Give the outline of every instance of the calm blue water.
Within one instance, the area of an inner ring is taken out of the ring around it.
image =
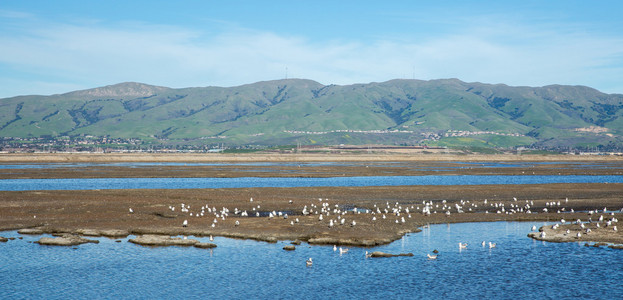
[[[559,183],[623,183],[623,175],[601,175],[597,176],[579,175],[538,175],[510,176],[498,175],[494,176],[484,175],[455,175],[441,176],[433,175],[431,176],[372,176],[350,177],[310,178],[268,178],[250,177],[228,178],[99,178],[77,179],[73,178],[65,179],[8,179],[0,180],[0,190],[5,191],[34,190],[81,190],[104,189],[186,189],[209,188],[238,188],[261,187],[308,187],[331,186],[395,186],[418,185],[473,185],[496,184],[536,184]]]
[[[539,226],[545,223],[496,222],[433,225],[419,233],[410,234],[389,245],[369,249],[355,248],[341,256],[329,246],[311,246],[303,244],[290,253],[281,249],[287,242],[273,244],[244,240],[215,238],[218,247],[212,250],[178,247],[148,248],[128,243],[126,238],[120,244],[102,237],[99,244],[86,244],[71,248],[34,245],[39,236],[30,236],[0,244],[0,280],[2,287],[0,298],[12,299],[33,298],[59,299],[74,298],[155,298],[298,299],[302,298],[361,299],[442,299],[483,298],[510,299],[574,298],[597,299],[622,299],[623,289],[619,279],[623,277],[623,250],[587,247],[576,243],[542,243],[525,237],[533,224]],[[415,257],[381,258],[363,258],[365,251],[379,250],[392,253],[413,252]],[[497,247],[492,249],[480,247],[481,240],[497,242]],[[427,260],[426,255],[436,248],[441,252],[437,260]],[[468,249],[459,251],[458,242],[469,242]],[[310,256],[315,261],[312,267],[305,267],[305,261]],[[20,236],[14,232],[1,232],[4,237]]]

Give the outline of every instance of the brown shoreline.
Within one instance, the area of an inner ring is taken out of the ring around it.
[[[0,230],[13,230],[25,228],[38,228],[47,233],[74,233],[82,235],[101,235],[112,230],[133,235],[152,234],[173,235],[221,236],[274,242],[278,240],[299,240],[314,244],[335,244],[359,246],[371,246],[389,243],[402,237],[405,233],[418,231],[422,225],[438,223],[509,221],[558,221],[563,215],[567,220],[587,219],[587,213],[578,211],[600,210],[606,207],[616,210],[623,208],[623,184],[595,184],[553,184],[531,185],[354,187],[266,188],[163,190],[117,190],[0,192]],[[193,177],[189,175],[236,177],[249,172],[218,167],[206,167],[199,171],[181,165],[177,173],[167,168],[133,168],[99,167],[49,172],[45,171],[3,170],[3,178],[36,178],[36,171],[44,172],[44,178],[58,178],[121,175],[140,177],[144,173],[167,174],[171,177]],[[413,167],[423,164],[404,163],[387,165],[381,161],[365,161],[359,156],[357,162],[367,162],[353,166],[320,166],[301,169],[296,165],[265,170],[261,173],[269,176],[326,176],[379,175],[432,174]],[[453,174],[538,174],[621,174],[620,160],[596,160],[613,164],[598,171],[587,168],[570,168],[573,164],[560,168],[546,164],[535,166],[511,168],[487,168],[453,169],[443,174]],[[594,242],[621,242],[621,233],[612,231],[602,236],[594,235]],[[318,211],[324,202],[331,209],[321,222],[318,214],[302,215],[303,207]],[[203,217],[196,217],[206,204],[220,212],[225,208],[229,210],[226,218],[205,212]],[[340,221],[333,209],[350,211],[339,217],[347,220],[344,225],[328,226],[329,220]],[[352,207],[374,210],[375,206],[383,210],[388,208],[388,213],[352,213]],[[422,201],[433,202],[432,214],[426,217],[422,212]],[[242,217],[235,210],[251,213],[261,212],[261,217]],[[287,213],[288,219],[278,216],[271,219],[266,215],[273,211]],[[528,204],[532,213],[505,213],[514,210],[525,209]],[[180,212],[182,203],[191,207],[188,212]],[[435,166],[436,162],[425,162],[423,169]],[[449,217],[442,209],[443,205],[451,207]],[[456,205],[461,206],[465,213],[457,213]],[[400,206],[400,215],[390,212]],[[188,227],[182,227],[183,220],[188,220]],[[505,212],[497,213],[504,204]],[[298,218],[300,222],[291,224]],[[356,226],[350,225],[354,219]],[[215,218],[218,222],[212,227]],[[571,209],[579,212],[570,213]]]
[[[459,161],[467,162],[482,161],[623,161],[623,156],[605,155],[564,155],[558,154],[546,155],[526,154],[522,155],[500,154],[486,155],[476,154],[430,153],[426,154],[418,152],[405,154],[388,152],[360,153],[347,152],[339,153],[260,153],[247,154],[199,153],[0,153],[0,163],[7,163],[80,162],[324,162],[331,161],[335,162],[362,161],[376,162],[391,161]]]

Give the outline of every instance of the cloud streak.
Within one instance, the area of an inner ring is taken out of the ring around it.
[[[11,26],[18,29],[0,34],[0,64],[7,67],[0,77],[11,81],[14,88],[6,87],[0,97],[29,93],[18,89],[28,85],[28,73],[47,78],[39,86],[41,94],[65,92],[69,90],[54,90],[73,86],[87,88],[126,81],[134,81],[173,87],[204,86],[231,86],[266,80],[284,78],[286,66],[290,77],[313,79],[325,84],[351,84],[402,78],[430,79],[455,77],[462,80],[515,85],[579,84],[591,86],[609,92],[623,92],[623,84],[617,81],[623,77],[623,41],[620,37],[596,36],[538,28],[514,24],[501,24],[495,29],[476,26],[447,34],[420,40],[406,36],[403,40],[378,39],[372,42],[329,40],[314,40],[301,36],[287,36],[272,32],[234,28],[212,33],[189,28],[170,26],[157,26],[143,23],[104,25],[96,22],[84,25],[37,22],[37,26],[15,23]],[[4,17],[3,23],[20,21]]]

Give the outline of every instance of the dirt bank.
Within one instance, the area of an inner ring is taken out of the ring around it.
[[[66,232],[79,233],[88,230],[113,230],[126,231],[131,234],[164,234],[171,235],[224,236],[269,241],[298,239],[312,243],[369,246],[388,243],[428,223],[495,221],[558,221],[563,215],[567,220],[586,219],[587,212],[569,212],[610,207],[617,210],[623,207],[621,199],[622,184],[549,184],[543,185],[480,186],[442,186],[278,188],[208,189],[176,190],[112,190],[0,192],[0,230],[9,230],[39,226],[45,232]],[[425,201],[430,209],[430,215],[424,215]],[[457,212],[457,205],[462,208],[463,213]],[[184,219],[189,225],[183,227]],[[303,214],[305,207],[309,215]],[[275,211],[275,217],[269,217]]]

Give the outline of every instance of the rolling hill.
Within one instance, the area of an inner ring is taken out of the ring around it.
[[[466,83],[457,79],[423,80],[394,80],[378,83],[343,85],[323,85],[315,81],[300,79],[288,79],[262,82],[234,87],[204,87],[175,89],[138,83],[126,83],[50,96],[22,96],[0,99],[0,136],[17,138],[83,136],[139,139],[145,143],[257,145],[312,144],[380,144],[497,147],[535,146],[547,148],[601,146],[619,147],[623,146],[623,95],[602,93],[589,87],[553,85],[541,87],[514,87],[501,84]]]

